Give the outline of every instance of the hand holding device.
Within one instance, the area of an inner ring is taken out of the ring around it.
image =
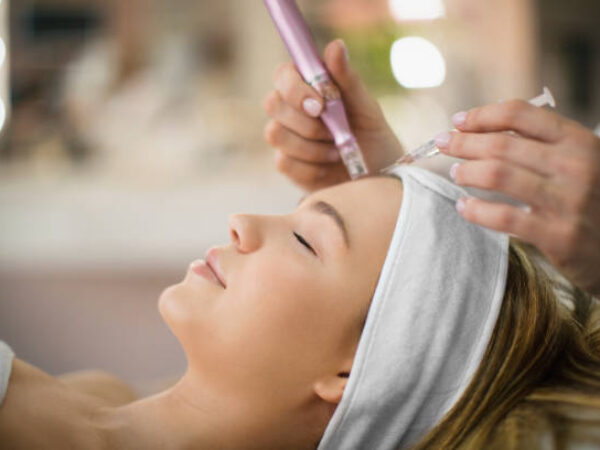
[[[351,128],[342,100],[342,93],[330,77],[318,54],[307,27],[294,0],[265,0],[266,5],[297,67],[297,71],[307,83],[311,85],[324,101],[324,104],[317,99],[308,97],[299,101],[297,97],[293,102],[297,105],[308,106],[308,115],[314,117],[320,115],[335,143],[351,178],[357,178],[368,173],[367,166]],[[269,142],[276,145],[278,131],[281,132],[280,123],[272,122],[267,126],[266,137]],[[281,103],[277,97],[281,92],[272,94],[265,105],[271,116],[275,115],[277,105]],[[295,115],[296,119],[305,119],[295,121],[306,130],[310,123],[313,130],[318,128],[305,117]],[[289,85],[290,80],[298,81],[298,76],[288,67],[286,80]],[[331,163],[339,158],[329,148],[327,159]],[[328,173],[318,170],[317,179]],[[345,55],[345,50],[341,41],[337,41],[338,46],[342,45],[342,54]],[[356,76],[354,85],[362,86]],[[286,121],[294,123],[289,113]],[[388,126],[380,113],[381,123]],[[307,92],[305,87],[295,92]],[[397,140],[395,140],[395,151],[399,148]],[[343,58],[343,65],[347,66],[347,59]],[[377,158],[373,158],[377,164]]]
[[[296,184],[308,191],[312,191],[346,181],[350,178],[329,131],[319,118],[324,102],[320,94],[303,80],[294,63],[288,62],[278,67],[274,74],[274,90],[269,93],[264,102],[264,109],[271,119],[265,128],[265,138],[270,145],[276,148],[276,160],[277,168]],[[348,61],[344,42],[338,39],[329,43],[324,50],[324,64],[341,92],[348,116],[349,123],[359,143],[368,167],[376,172],[400,157],[402,153],[402,146],[385,119],[378,103],[369,93],[356,71]],[[308,100],[318,105],[316,111],[307,111],[303,104]]]

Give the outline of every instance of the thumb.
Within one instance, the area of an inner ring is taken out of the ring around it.
[[[372,104],[372,99],[358,74],[350,65],[348,61],[348,55],[346,47],[342,39],[338,39],[329,43],[324,50],[324,61],[326,66],[342,93],[346,107],[352,110],[357,110],[363,108],[368,104]]]

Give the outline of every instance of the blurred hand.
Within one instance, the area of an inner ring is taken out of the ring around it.
[[[454,123],[459,132],[438,136],[437,140],[444,154],[470,160],[452,168],[451,173],[457,184],[502,192],[530,206],[532,211],[502,204],[495,204],[472,198],[459,201],[457,207],[463,216],[471,222],[496,230],[512,234],[535,245],[550,261],[559,270],[576,285],[592,294],[600,295],[600,139],[584,127],[553,112],[532,106],[522,101],[512,101],[478,108],[453,116]],[[519,134],[510,134],[505,131],[514,131]]]
[[[265,129],[265,138],[270,145],[277,148],[275,156],[277,168],[295,183],[308,191],[312,191],[342,182],[350,179],[342,162],[331,135],[319,117],[323,109],[324,101],[317,92],[304,81],[293,63],[286,63],[276,69],[274,77],[275,90],[269,93],[264,103],[264,108],[271,119]],[[341,39],[329,43],[324,52],[324,60],[327,68],[340,89],[351,126],[361,148],[369,170],[373,172],[386,166],[402,155],[402,147],[387,123],[377,102],[371,97],[357,74],[348,63],[346,47]]]

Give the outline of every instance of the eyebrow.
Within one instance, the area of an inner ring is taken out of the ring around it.
[[[330,204],[324,201],[320,200],[315,202],[310,205],[310,209],[328,216],[332,218],[340,230],[342,234],[347,248],[351,247],[350,246],[349,236],[345,222],[340,213]],[[304,201],[306,197],[302,197],[299,202],[299,205]]]

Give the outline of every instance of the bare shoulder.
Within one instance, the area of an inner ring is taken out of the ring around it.
[[[121,406],[132,402],[138,399],[138,396],[132,387],[125,382],[115,376],[103,371],[97,370],[87,370],[74,372],[63,375],[57,378],[68,387],[81,393],[93,396],[105,402],[109,406]]]
[[[4,448],[18,449],[75,448],[95,448],[95,437],[90,434],[92,415],[103,405],[99,400],[76,392],[59,380],[24,362],[15,357],[5,398],[0,410],[0,435]]]

